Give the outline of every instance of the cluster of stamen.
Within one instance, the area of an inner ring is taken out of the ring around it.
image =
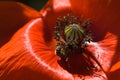
[[[56,47],[56,56],[57,54],[60,58],[61,56],[61,59],[66,60],[69,56],[70,54],[75,53],[83,53],[84,50],[87,46],[87,42],[91,42],[92,40],[91,32],[88,26],[92,23],[90,22],[92,21],[88,20],[83,21],[82,18],[79,18],[74,16],[70,14],[67,15],[62,17],[59,17],[57,23],[55,27],[55,38],[57,42]]]

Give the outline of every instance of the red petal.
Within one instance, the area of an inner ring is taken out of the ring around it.
[[[118,36],[115,35],[110,33],[107,33],[104,40],[97,43],[93,42],[92,44],[91,42],[88,48],[88,49],[95,57],[100,64],[104,71],[107,73],[109,80],[120,80],[120,76],[117,74],[120,74],[120,61],[119,63],[120,59],[119,61],[120,57],[119,52],[117,52],[117,49],[118,45],[116,44],[120,43],[117,41],[119,41]]]
[[[44,40],[44,35],[46,35],[46,33],[44,33],[44,29],[46,32],[47,26],[45,28],[43,21],[40,19],[36,19],[32,21],[31,21],[27,24],[21,29],[12,37],[11,41],[10,41],[5,45],[1,48],[0,53],[0,80],[12,80],[10,79],[19,80],[42,80],[62,80],[64,79],[69,80],[73,78],[72,75],[62,69],[57,63],[57,61],[58,57],[55,56],[54,51],[55,45],[52,45],[54,44],[54,40],[53,42],[46,42],[45,38]],[[67,75],[64,75],[65,73]],[[48,33],[47,35],[49,35]],[[51,64],[51,68],[50,66]],[[63,72],[64,74],[62,74]]]
[[[97,42],[93,42],[89,43],[88,50],[94,55],[101,65],[105,72],[109,72],[109,71],[111,67],[111,65],[112,65],[118,61],[118,60],[117,56],[115,60],[114,57],[116,56],[115,53],[116,55],[116,50],[118,41],[118,37],[116,35],[109,33],[107,33],[105,37],[102,41]]]
[[[36,11],[33,9],[21,3],[17,2],[7,2],[3,1],[5,2],[0,2],[0,46],[4,44],[4,43],[8,41],[15,31],[22,26],[31,19],[35,18],[40,17],[40,14]]]

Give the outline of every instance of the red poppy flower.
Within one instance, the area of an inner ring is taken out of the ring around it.
[[[25,24],[22,28],[17,31],[8,43],[1,47],[0,52],[0,80],[54,80],[106,80],[118,80],[120,79],[119,74],[120,74],[119,49],[119,28],[120,22],[119,24],[120,17],[119,4],[119,0],[75,0],[49,0],[45,7],[40,11],[40,14],[35,11],[34,14],[36,15],[32,16],[32,13],[34,10],[29,9],[28,7],[23,5],[19,3],[0,3],[1,4],[5,5],[9,4],[10,6],[16,5],[15,10],[16,10],[20,11],[16,8],[20,8],[20,10],[22,10],[19,15],[20,18],[15,19],[10,17],[7,18],[13,19],[15,20],[10,20],[7,22],[7,19],[3,16],[2,16],[5,21],[2,25],[3,26],[7,27],[7,29],[12,27],[13,26],[18,28]],[[69,64],[66,62],[62,60],[56,55],[55,56],[56,41],[53,36],[54,30],[53,28],[55,27],[57,19],[59,16],[63,16],[67,14],[72,13],[73,15],[78,16],[84,15],[84,19],[90,18],[93,23],[93,24],[90,29],[92,32],[94,36],[93,42],[88,43],[87,52],[90,56],[92,55],[94,66],[95,66],[99,69],[97,71],[93,70],[93,73],[88,74],[91,71],[89,70],[88,69],[88,73],[84,70],[85,65],[84,62],[86,58],[78,54],[74,54],[70,55],[69,60]],[[10,24],[12,25],[9,27],[5,25],[5,22]],[[11,14],[10,13],[8,14],[16,16],[15,13]],[[30,10],[31,14],[27,14]],[[4,7],[0,8],[1,9],[5,10],[4,9]],[[26,14],[25,14],[21,12],[26,12]],[[0,14],[4,13],[2,11]],[[27,23],[25,22],[30,21]],[[40,18],[35,18],[38,17]],[[31,19],[34,18],[36,19]],[[15,31],[10,31],[13,32]]]

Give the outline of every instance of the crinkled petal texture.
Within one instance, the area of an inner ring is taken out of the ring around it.
[[[36,10],[35,10],[21,3],[17,2],[1,1],[0,4],[0,46],[1,46],[9,40],[10,38],[14,33],[15,31],[16,33],[16,30],[23,26],[23,25],[31,19],[33,19],[39,17],[40,17],[39,11],[38,13]]]
[[[0,80],[42,80],[79,80],[83,79],[88,80],[107,80],[106,74],[108,75],[108,79],[111,80],[119,80],[120,78],[117,74],[119,74],[120,73],[119,62],[119,27],[120,23],[119,22],[120,18],[119,5],[119,0],[67,0],[49,0],[47,4],[40,13],[41,13],[42,17],[43,18],[38,18],[30,21],[16,33],[8,43],[3,46],[0,50]],[[94,63],[97,65],[99,63],[99,65],[102,70],[97,73],[93,73],[96,75],[92,75],[80,76],[82,75],[78,72],[83,69],[79,68],[83,58],[84,61],[84,57],[79,56],[81,55],[74,54],[70,57],[72,58],[70,62],[72,69],[68,70],[66,66],[70,65],[63,61],[59,61],[60,59],[55,54],[55,46],[56,42],[55,42],[53,34],[54,32],[54,27],[58,16],[67,15],[65,14],[70,13],[70,12],[77,16],[79,16],[84,15],[86,19],[88,17],[92,20],[94,24],[91,29],[92,30],[95,37],[94,42],[89,43],[89,45],[87,49],[96,59],[98,63]]]
[[[67,72],[62,69],[57,65],[56,64],[57,56],[56,58],[53,49],[54,46],[55,48],[55,45],[49,45],[54,43],[51,43],[51,41],[46,43],[44,37],[44,24],[42,20],[40,19],[36,19],[31,21],[27,24],[14,35],[10,42],[9,42],[4,46],[1,48],[0,53],[0,69],[1,67],[0,74],[0,80],[13,80],[11,79],[18,80],[51,80],[60,79],[64,76],[67,76],[62,74],[63,73],[67,74]],[[71,78],[71,75],[69,73],[66,78],[69,78],[69,75]],[[50,65],[54,67],[54,66],[58,68],[51,68]],[[56,75],[58,76],[55,76]]]

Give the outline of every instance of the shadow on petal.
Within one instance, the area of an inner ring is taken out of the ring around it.
[[[7,42],[16,31],[31,19],[38,18],[36,17],[40,17],[40,14],[35,10],[21,3],[17,2],[2,1],[1,3],[0,1],[0,46],[1,46]]]
[[[117,70],[109,73],[108,76],[109,80],[120,80],[120,69],[117,69]]]

